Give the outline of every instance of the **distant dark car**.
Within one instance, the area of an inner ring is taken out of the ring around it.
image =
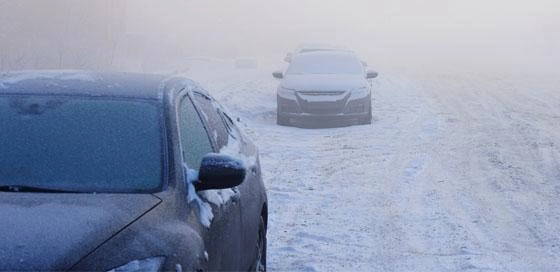
[[[262,180],[256,147],[238,129],[232,120],[206,92],[188,79],[132,74],[101,74],[65,71],[5,73],[0,76],[0,216],[0,271],[40,270],[121,271],[162,271],[241,270],[264,271],[266,266],[267,198]]]
[[[273,76],[281,81],[277,91],[277,124],[282,125],[287,125],[307,127],[322,127],[361,124],[371,124],[372,118],[372,104],[371,85],[367,80],[377,77],[377,72],[368,70],[354,53],[342,51],[313,51],[294,55],[286,72],[274,72]]]

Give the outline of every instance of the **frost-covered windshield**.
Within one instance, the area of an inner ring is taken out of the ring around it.
[[[309,53],[297,54],[292,60],[287,72],[287,74],[297,75],[300,74],[332,74],[355,75],[359,75],[364,73],[363,66],[359,59],[351,54],[338,53],[328,54],[322,53]]]
[[[40,96],[19,96],[5,95],[0,98],[0,186],[29,187],[81,192],[152,192],[160,188],[162,183],[162,143],[160,119],[160,107],[155,102],[125,99]]]

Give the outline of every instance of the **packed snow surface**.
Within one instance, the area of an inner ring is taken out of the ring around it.
[[[435,75],[382,71],[373,84],[374,120],[373,125],[313,130],[276,126],[275,121],[275,92],[278,82],[270,76],[272,69],[250,70],[235,70],[230,62],[189,70],[190,77],[198,81],[236,117],[240,118],[242,128],[254,139],[260,150],[263,173],[269,196],[268,266],[271,271],[560,271],[560,79],[552,76],[530,76],[455,74]]]

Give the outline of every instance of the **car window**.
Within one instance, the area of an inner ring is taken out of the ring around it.
[[[235,124],[230,116],[226,113],[222,111],[220,111],[220,115],[225,124],[228,131],[229,135],[235,139],[238,139],[240,134],[239,129]]]
[[[143,192],[153,192],[162,187],[162,144],[161,125],[162,111],[158,103],[141,100],[101,97],[97,98],[83,97],[28,95],[9,95],[0,97],[0,186],[26,186],[82,192],[138,193]]]
[[[293,75],[312,74],[330,74],[353,75],[359,75],[364,73],[363,66],[359,59],[353,55],[349,54],[334,54],[312,53],[297,54],[292,60],[288,69],[287,74]]]
[[[182,150],[184,160],[191,169],[199,169],[203,157],[207,154],[213,152],[213,148],[203,123],[202,122],[199,114],[195,108],[190,98],[187,95],[181,102],[180,107],[179,126]]]
[[[219,109],[215,105],[214,101],[210,98],[204,95],[199,93],[194,93],[194,99],[202,114],[202,118],[205,118],[208,125],[208,132],[212,139],[217,145],[218,150],[227,145],[228,139],[228,131],[223,119],[220,115]]]

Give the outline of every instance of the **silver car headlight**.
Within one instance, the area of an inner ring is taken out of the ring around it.
[[[369,88],[365,87],[357,89],[351,91],[351,96],[350,98],[351,100],[360,99],[367,97],[370,93],[370,92]]]
[[[296,99],[295,90],[291,89],[288,89],[283,87],[279,87],[278,90],[278,96],[282,97],[282,98],[294,100]]]
[[[141,260],[134,260],[126,264],[108,271],[106,272],[158,272],[162,270],[166,259],[165,257],[154,257]]]

